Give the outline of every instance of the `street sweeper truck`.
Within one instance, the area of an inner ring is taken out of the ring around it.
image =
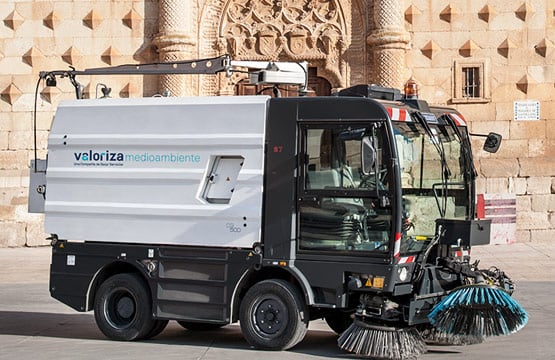
[[[299,86],[301,95],[306,92],[306,63],[233,62],[228,56],[168,64],[130,65],[97,69],[42,72],[39,77],[52,87],[60,76],[71,79],[78,99],[59,104],[48,139],[47,159],[36,159],[31,163],[30,211],[45,213],[45,230],[52,235],[51,296],[80,312],[93,310],[98,327],[108,338],[127,341],[153,338],[173,319],[191,331],[217,328],[239,321],[244,338],[257,349],[285,350],[302,341],[310,321],[323,318],[339,335],[339,347],[358,355],[394,359],[410,358],[425,351],[424,339],[475,339],[514,332],[526,324],[527,314],[510,296],[514,287],[508,276],[498,269],[481,269],[469,257],[471,246],[490,243],[490,220],[476,218],[475,171],[466,119],[454,109],[430,105],[413,93],[370,85],[353,86],[326,97],[223,96],[219,97],[157,97],[133,99],[84,99],[77,75],[156,74],[160,73],[211,74],[250,71],[251,81],[273,86],[278,83]],[[486,136],[484,150],[495,153],[502,138],[492,132]]]

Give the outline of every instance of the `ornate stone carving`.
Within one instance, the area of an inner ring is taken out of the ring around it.
[[[321,65],[318,71],[329,79],[334,87],[346,87],[346,75],[345,62],[342,58],[350,40],[346,30],[346,25],[341,7],[337,0],[231,0],[224,6],[216,47],[219,53],[229,53],[234,59],[255,60],[276,60],[309,61],[314,65]]]

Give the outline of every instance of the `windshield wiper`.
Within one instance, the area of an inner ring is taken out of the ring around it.
[[[453,130],[458,141],[461,145],[463,155],[465,159],[469,166],[465,166],[465,170],[472,180],[477,177],[477,171],[474,165],[472,153],[470,151],[470,143],[468,137],[463,138],[461,133],[454,121],[449,114],[445,114],[443,117]]]
[[[473,161],[473,156],[471,150],[471,145],[468,136],[463,137],[460,131],[452,117],[448,114],[443,115],[447,122],[453,130],[459,142],[461,147],[462,155],[465,161],[464,171],[468,180],[465,181],[474,181],[478,174]],[[475,191],[472,186],[471,189],[468,193],[469,205],[474,203]],[[471,205],[470,210],[471,215],[474,211],[474,207]]]

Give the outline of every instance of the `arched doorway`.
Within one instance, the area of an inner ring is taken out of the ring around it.
[[[308,91],[307,96],[327,96],[331,95],[331,85],[329,81],[324,78],[317,76],[317,69],[313,67],[308,69]],[[248,84],[248,78],[239,82],[235,87],[235,95],[258,95],[262,94],[271,96],[275,96],[273,86]],[[289,85],[278,86],[279,93],[281,97],[291,97],[298,96],[298,86]]]

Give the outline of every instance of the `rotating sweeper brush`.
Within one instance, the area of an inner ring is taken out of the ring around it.
[[[413,359],[426,352],[426,343],[448,345],[468,345],[482,342],[487,337],[511,334],[523,328],[529,319],[527,313],[511,296],[514,286],[510,278],[503,272],[495,268],[484,270],[478,268],[478,262],[470,263],[469,246],[461,245],[459,239],[454,247],[452,241],[446,238],[441,226],[438,226],[438,233],[414,266],[410,286],[411,294],[404,294],[394,289],[392,293],[360,294],[360,303],[354,315],[354,321],[341,335],[338,340],[339,347],[358,356],[376,359],[392,359],[396,360]],[[399,275],[404,271],[402,265],[391,269]]]
[[[431,324],[441,332],[474,337],[487,337],[511,334],[523,328],[528,320],[528,314],[505,290],[493,285],[481,284],[464,286],[454,291],[437,304],[428,316]]]
[[[408,327],[404,328],[400,328],[385,326],[373,325],[355,317],[353,324],[338,338],[338,346],[342,349],[360,356],[367,357],[374,359],[386,359],[395,360],[412,359],[426,352],[426,345],[418,331],[414,328]]]
[[[484,341],[484,337],[480,336],[466,335],[460,335],[450,334],[440,330],[432,326],[427,326],[424,328],[419,328],[420,333],[426,343],[432,345],[448,345],[455,346],[472,345],[481,343]]]

